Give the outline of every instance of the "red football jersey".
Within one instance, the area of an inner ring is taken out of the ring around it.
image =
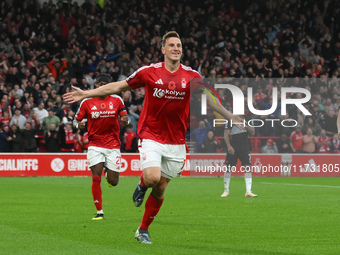
[[[129,132],[125,132],[124,134],[126,142],[125,146],[125,150],[131,150],[132,148],[132,142],[134,137],[135,139],[136,135],[133,131]]]
[[[298,133],[294,131],[293,131],[290,137],[290,138],[292,142],[292,144],[295,150],[302,150],[303,141],[302,138],[302,132]]]
[[[317,141],[318,143],[322,143],[322,145],[321,146],[317,148],[317,153],[328,153],[330,149],[329,148],[328,143],[330,143],[330,138],[328,137],[323,137],[319,136],[318,138],[317,136]]]
[[[180,65],[179,69],[173,73],[169,72],[164,66],[164,62],[160,62],[143,67],[139,69],[125,80],[133,90],[141,87],[145,87],[145,96],[144,103],[138,124],[138,136],[142,139],[150,139],[161,143],[170,144],[185,144],[185,136],[187,128],[187,121],[190,110],[190,79],[195,78],[201,78],[199,73],[184,65]]]
[[[119,149],[121,143],[119,139],[119,134],[120,130],[118,120],[118,114],[122,115],[126,114],[125,107],[123,101],[119,96],[115,95],[110,95],[103,99],[99,98],[94,98],[84,99],[81,103],[75,117],[76,119],[80,121],[87,117],[88,124],[89,142],[89,146],[94,146],[103,148],[114,149]]]

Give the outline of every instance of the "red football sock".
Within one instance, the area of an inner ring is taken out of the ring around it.
[[[143,180],[143,172],[140,176],[140,183],[141,187],[147,189],[148,188],[145,184]]]
[[[155,216],[157,215],[164,200],[164,198],[160,199],[156,199],[152,194],[150,194],[145,204],[145,210],[142,221],[141,226],[140,224],[140,229],[148,230],[149,225],[153,222]]]
[[[92,190],[93,200],[95,205],[97,209],[98,210],[102,210],[102,198],[101,181],[101,176],[97,175],[93,175],[92,178]]]

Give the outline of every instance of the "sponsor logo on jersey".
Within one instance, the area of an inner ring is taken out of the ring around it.
[[[115,117],[116,113],[116,111],[97,111],[95,112],[91,112],[91,115],[92,119],[96,119],[100,117],[101,118],[111,117]]]
[[[93,110],[97,110],[97,108],[98,107],[94,106],[90,109]]]
[[[184,99],[185,91],[179,91],[166,89],[154,88],[154,92],[153,95],[154,97],[163,98],[163,97],[169,99]]]
[[[92,112],[91,114],[91,118],[94,119],[100,118],[99,117],[99,112]]]
[[[163,85],[163,83],[162,79],[158,79],[155,83],[155,84],[159,84]]]
[[[168,85],[168,87],[170,90],[174,90],[176,87],[175,82],[174,81],[170,81]]]

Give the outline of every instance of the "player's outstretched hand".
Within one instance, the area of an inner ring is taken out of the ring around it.
[[[84,93],[84,91],[79,88],[72,86],[73,91],[66,93],[63,96],[63,100],[69,103],[72,103],[83,100],[85,98]]]

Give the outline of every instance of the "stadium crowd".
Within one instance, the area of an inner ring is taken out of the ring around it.
[[[260,119],[295,119],[299,125],[294,128],[283,128],[279,125],[271,126],[271,122],[265,121],[263,126],[256,129],[255,136],[280,137],[276,142],[271,139],[263,142],[263,153],[284,152],[339,152],[340,141],[332,136],[337,133],[336,118],[340,103],[340,2],[335,0],[303,0],[221,1],[208,0],[204,1],[183,0],[179,1],[105,1],[105,7],[87,0],[81,6],[75,1],[44,2],[40,7],[35,0],[2,0],[0,18],[0,152],[35,152],[41,149],[42,140],[47,152],[70,151],[81,152],[87,149],[87,132],[72,129],[72,119],[80,104],[69,104],[62,101],[61,95],[71,90],[71,85],[86,89],[94,88],[95,77],[100,73],[109,73],[115,81],[124,79],[140,67],[163,60],[160,53],[161,37],[166,31],[175,30],[180,34],[183,46],[183,64],[190,66],[212,82],[226,82],[236,84],[246,95],[247,87],[253,87],[253,107],[260,109],[270,109],[273,98],[272,89],[291,86],[305,88],[311,91],[312,99],[304,105],[313,115],[305,116],[298,107],[290,106],[285,117],[280,114],[280,101],[275,112]],[[214,137],[223,135],[223,127],[213,127],[212,119],[219,117],[210,111],[202,120],[196,111],[200,102],[194,98],[192,102],[192,112],[189,120],[191,129],[196,130],[191,137],[194,141],[195,133],[201,134],[200,128],[205,129],[196,145],[197,151],[214,152],[221,147]],[[121,126],[122,151],[135,152],[137,125],[144,99],[144,90],[126,91],[121,95],[131,117],[131,126],[127,128]],[[232,111],[232,97],[227,91],[219,90],[219,95],[225,107]],[[300,98],[302,94],[292,93],[289,98]],[[254,118],[248,109],[245,118]]]

